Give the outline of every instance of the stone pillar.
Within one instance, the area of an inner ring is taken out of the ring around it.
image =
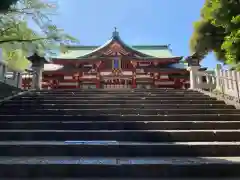
[[[0,62],[0,79],[1,81],[5,81],[6,77],[5,79],[6,68],[6,65]]]
[[[217,64],[215,71],[216,78],[215,82],[216,80],[216,89],[221,91],[222,87],[221,86],[221,81],[222,81],[221,77],[221,73],[220,72],[222,68],[221,64]]]
[[[240,89],[238,79],[237,71],[233,70],[235,71],[229,71],[232,73],[232,77],[233,83],[232,81],[233,88],[232,89],[235,96],[238,97],[239,101],[240,99]]]
[[[188,70],[190,73],[190,89],[197,89],[198,88],[197,77],[198,70],[200,69],[200,66],[190,66],[189,65]]]
[[[33,63],[32,68],[34,72],[33,78],[32,79],[33,89],[41,90],[42,88],[42,75],[44,64],[45,63],[40,63],[38,64],[34,64]]]
[[[19,71],[19,74],[18,72],[16,76],[17,80],[17,87],[21,89],[22,89],[22,75]]]

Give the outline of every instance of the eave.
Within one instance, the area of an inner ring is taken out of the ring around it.
[[[171,68],[143,68],[145,72],[155,73],[154,72],[166,73],[181,72],[189,72],[185,69]]]
[[[52,59],[52,61],[58,63],[56,62],[61,62],[66,63],[66,61],[73,63],[80,63],[91,62],[95,62],[107,60],[111,60],[115,57],[113,56],[110,56],[106,57],[96,57],[82,58],[84,57],[76,58],[68,58],[70,59],[64,58],[56,58]],[[144,58],[128,56],[123,56],[124,60],[131,60],[139,62],[151,61],[149,62],[157,61],[162,62],[177,63],[181,60],[182,60],[183,57],[171,57],[167,58],[149,57]]]
[[[44,73],[54,73],[52,74],[57,73],[71,73],[69,74],[73,73],[86,72],[87,72],[91,70],[93,68],[80,68],[69,65],[64,65],[62,68],[55,70],[44,71]]]

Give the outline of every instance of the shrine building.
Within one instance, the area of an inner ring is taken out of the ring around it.
[[[131,46],[125,43],[121,38],[118,31],[115,29],[110,39],[106,43],[101,46],[67,46],[68,50],[53,58],[51,63],[57,67],[55,68],[47,68],[47,64],[45,65],[42,78],[42,88],[68,89],[83,88],[89,89],[90,88],[137,88],[189,88],[189,72],[184,62],[182,56],[174,56],[168,45],[139,45]],[[27,86],[27,80],[23,81],[23,86]]]

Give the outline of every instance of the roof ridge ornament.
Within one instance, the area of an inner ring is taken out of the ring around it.
[[[114,27],[114,30],[112,35],[114,39],[115,38],[117,37],[118,39],[119,35],[119,32],[118,32],[116,27]]]

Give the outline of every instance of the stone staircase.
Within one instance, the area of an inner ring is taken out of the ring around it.
[[[221,177],[240,177],[240,124],[240,110],[236,110],[233,106],[228,106],[221,102],[197,92],[184,90],[165,89],[108,91],[104,90],[80,90],[76,91],[64,90],[30,92],[0,104],[0,178],[95,178],[99,177],[104,178],[171,178],[178,177],[182,178]]]

